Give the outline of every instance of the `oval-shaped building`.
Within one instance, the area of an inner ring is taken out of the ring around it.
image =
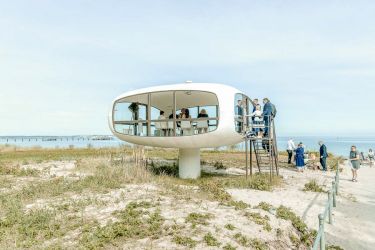
[[[253,110],[252,100],[237,89],[227,85],[214,83],[181,83],[183,84],[163,85],[139,89],[127,92],[116,98],[113,102],[109,117],[110,128],[113,134],[120,139],[135,144],[159,147],[180,148],[179,166],[181,178],[197,178],[200,173],[200,164],[199,149],[204,148],[235,144],[243,141],[243,129],[247,122],[246,116]]]

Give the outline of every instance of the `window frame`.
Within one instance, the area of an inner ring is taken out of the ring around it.
[[[250,103],[254,109],[254,103],[252,99],[243,93],[235,93],[234,96],[234,107],[235,109],[236,107],[237,103],[237,96],[240,95],[242,96],[241,100],[246,100],[246,115],[245,112],[242,116],[242,119],[240,119],[236,113],[236,110],[234,109],[234,120],[235,131],[239,134],[241,134],[241,132],[238,132],[237,129],[237,123],[242,123],[242,129],[241,127],[242,132],[249,128],[251,124],[250,114],[252,114],[252,111],[250,111]]]

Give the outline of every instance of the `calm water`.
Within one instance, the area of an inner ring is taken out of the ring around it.
[[[44,148],[67,148],[71,145],[77,148],[83,148],[89,145],[96,148],[107,147],[116,147],[129,143],[123,142],[112,136],[104,136],[105,139],[111,139],[109,140],[97,140],[100,139],[104,139],[100,136],[7,136],[0,136],[0,145],[6,144],[19,146],[20,147],[29,147],[38,146]],[[329,152],[346,157],[348,155],[351,145],[355,145],[358,147],[359,151],[367,153],[369,148],[375,149],[375,137],[367,138],[363,137],[293,137],[296,144],[303,142],[309,151],[318,151],[319,149],[318,140],[324,140]],[[290,137],[278,137],[278,149],[281,151],[285,149],[287,141]],[[243,150],[245,145],[243,143],[238,145],[238,149]]]
[[[375,137],[293,137],[296,146],[299,142],[303,142],[306,146],[307,150],[314,151],[318,151],[319,147],[318,143],[321,139],[325,144],[329,152],[334,154],[343,156],[348,157],[351,146],[353,145],[357,146],[358,150],[367,154],[369,148],[375,149]],[[290,137],[278,137],[278,147],[279,151],[286,150],[286,144]]]

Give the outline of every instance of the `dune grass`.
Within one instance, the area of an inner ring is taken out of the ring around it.
[[[0,249],[5,249],[10,247],[22,249],[39,247],[57,249],[61,248],[67,244],[66,236],[74,243],[72,248],[95,249],[105,247],[115,247],[117,243],[144,238],[156,238],[168,235],[175,244],[190,247],[200,244],[227,249],[234,249],[230,243],[222,245],[214,233],[205,232],[198,240],[193,235],[185,235],[178,226],[165,226],[163,217],[156,203],[144,202],[134,202],[112,215],[114,219],[103,225],[93,219],[88,219],[85,215],[86,208],[106,206],[106,201],[90,197],[90,194],[106,194],[130,184],[150,184],[158,186],[170,197],[180,201],[201,200],[215,201],[231,209],[236,209],[243,214],[251,208],[249,204],[234,200],[227,190],[231,188],[252,189],[271,191],[274,187],[282,184],[282,179],[276,177],[270,184],[268,174],[256,174],[248,179],[242,176],[233,176],[203,173],[202,178],[195,180],[183,180],[176,177],[175,171],[177,166],[173,165],[167,170],[155,171],[155,166],[141,167],[123,160],[132,157],[133,149],[125,147],[100,149],[89,148],[79,149],[46,149],[35,148],[0,151],[0,187],[5,189],[0,194]],[[22,168],[23,164],[35,164],[58,160],[75,160],[76,170],[88,174],[78,178],[56,177],[46,178],[42,170]],[[244,166],[244,155],[240,152],[233,153],[212,151],[202,151],[202,159],[209,165],[222,161],[225,166]],[[205,213],[196,213],[192,212],[185,217],[187,223],[193,227],[208,226],[213,215]],[[146,149],[147,158],[176,160],[178,150],[158,149]],[[240,235],[233,240],[240,245],[252,247],[256,249],[264,249],[264,242]],[[266,231],[271,231],[267,217],[248,212],[248,218],[258,224],[263,225]],[[223,230],[234,233],[238,229],[228,222]]]

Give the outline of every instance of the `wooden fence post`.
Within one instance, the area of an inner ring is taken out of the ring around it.
[[[336,187],[336,182],[334,181],[332,181],[332,185],[333,195],[333,207],[336,207],[336,189],[335,191]]]
[[[329,224],[332,224],[332,190],[329,190],[328,195],[328,218]]]
[[[324,216],[323,214],[319,214],[319,226],[322,230],[322,232],[320,242],[320,250],[325,250],[325,239],[324,224]]]

